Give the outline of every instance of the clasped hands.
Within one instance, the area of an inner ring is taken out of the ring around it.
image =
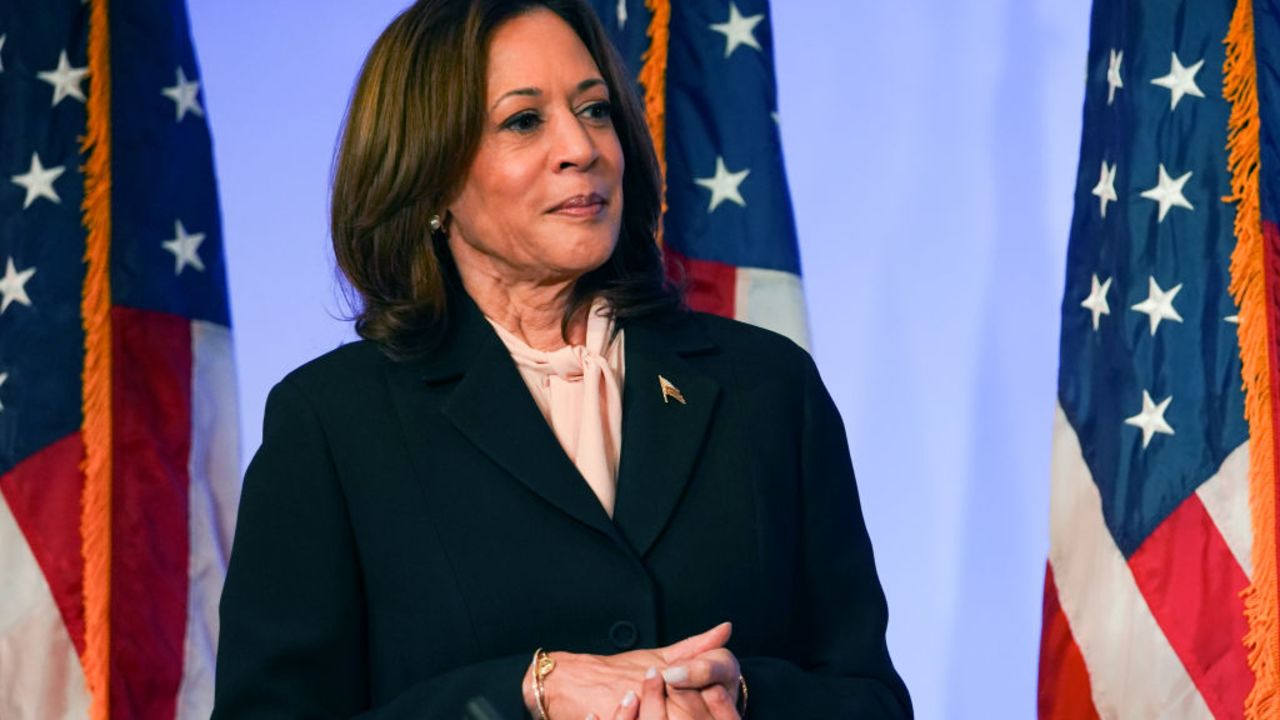
[[[609,720],[740,720],[735,706],[738,700],[740,669],[737,659],[725,646],[732,632],[732,624],[725,622],[707,631],[662,648],[638,650],[612,655],[593,655],[558,652],[549,653],[557,665],[544,681],[544,698],[548,716],[556,720],[582,720],[587,717]],[[539,716],[532,690],[532,671],[531,667],[523,682],[525,704],[535,718]]]

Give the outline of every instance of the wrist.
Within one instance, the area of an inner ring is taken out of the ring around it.
[[[556,661],[539,647],[533,655],[532,659],[526,674],[527,681],[522,686],[526,706],[534,720],[549,720],[549,699],[546,693],[545,682],[556,666]]]
[[[521,682],[521,688],[523,701],[526,709],[532,717],[538,718],[538,709],[533,687],[533,678],[534,664],[532,661],[527,668]]]

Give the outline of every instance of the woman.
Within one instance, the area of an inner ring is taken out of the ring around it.
[[[247,474],[222,606],[215,717],[376,717],[729,718],[910,716],[910,702],[885,648],[886,610],[863,525],[840,419],[807,354],[783,338],[739,323],[684,311],[665,281],[654,235],[659,213],[659,177],[639,104],[593,13],[579,0],[420,0],[393,22],[371,50],[353,98],[335,173],[332,229],[338,264],[358,299],[357,329],[363,338],[297,369],[272,390],[261,445]]]

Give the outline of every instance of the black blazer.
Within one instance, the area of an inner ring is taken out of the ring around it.
[[[554,437],[500,340],[468,298],[452,303],[450,331],[440,348],[423,361],[394,363],[368,342],[348,344],[292,372],[269,393],[261,446],[247,471],[221,609],[214,718],[370,717],[463,718],[484,707],[510,719],[525,718],[520,684],[535,647],[600,654],[665,645],[729,619],[735,624],[730,645],[749,684],[750,718],[910,718],[910,700],[885,648],[887,612],[863,522],[842,423],[809,355],[781,335],[700,313],[626,321],[623,438],[615,512],[611,520]],[[680,389],[686,404],[662,397],[659,373]]]

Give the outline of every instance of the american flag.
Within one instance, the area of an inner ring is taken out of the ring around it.
[[[767,0],[593,0],[593,4],[627,63],[640,77],[657,50],[665,91],[658,99],[665,111],[654,134],[664,136],[668,210],[664,218],[664,252],[675,275],[687,281],[689,304],[696,309],[746,321],[782,333],[805,347],[809,342],[794,218],[787,187],[778,123],[772,37]]]
[[[1082,141],[1063,305],[1058,401],[1054,433],[1050,555],[1046,574],[1038,714],[1043,718],[1243,718],[1255,678],[1245,639],[1250,629],[1242,596],[1255,572],[1250,504],[1250,437],[1238,334],[1245,331],[1232,291],[1237,212],[1227,146],[1232,103],[1224,97],[1224,64],[1233,14],[1275,3],[1242,1],[1096,0],[1093,9]],[[1263,24],[1270,22],[1270,42],[1278,41],[1275,9],[1259,13],[1258,60],[1265,49]],[[1263,163],[1263,180],[1280,177],[1280,165]],[[1273,97],[1269,120],[1280,128]]]
[[[102,0],[10,0],[0,4],[0,498],[0,718],[206,718],[211,710],[216,613],[239,487],[235,387],[220,220],[200,78],[182,0]]]

